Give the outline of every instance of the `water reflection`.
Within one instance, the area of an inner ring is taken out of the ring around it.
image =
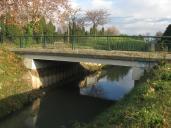
[[[102,72],[99,72],[96,74],[88,76],[82,81],[80,83],[80,94],[82,95],[86,95],[90,96],[97,97],[109,100],[117,100],[121,99],[124,95],[130,92],[134,86],[135,84],[135,80],[134,78],[135,74],[133,76],[133,72],[134,73],[136,73],[136,77],[137,75],[141,76],[143,72],[140,72],[138,73],[135,72],[139,70],[134,71],[136,70],[133,68],[123,67],[113,67],[111,66],[109,70],[109,68],[106,70],[102,70]]]
[[[102,112],[109,107],[109,106],[114,103],[108,101],[90,97],[84,96],[80,96],[78,92],[80,91],[70,88],[60,87],[62,88],[57,88],[51,92],[47,93],[47,95],[41,99],[37,99],[33,104],[33,105],[25,109],[19,113],[17,113],[5,120],[1,122],[0,123],[0,128],[71,128],[74,122],[77,121],[87,123],[94,119],[98,114]]]
[[[19,113],[16,113],[7,119],[4,119],[6,120],[0,122],[0,128],[38,128],[34,126],[36,126],[36,125],[38,114],[40,106],[40,99],[38,99],[34,101],[32,105],[33,106],[30,106],[26,108]]]
[[[112,104],[114,104],[110,100],[117,100],[121,98],[131,90],[134,86],[136,80],[143,74],[143,70],[135,68],[119,67],[111,67],[95,74],[88,76],[82,81],[78,80],[71,83],[67,84],[67,86],[57,87],[51,91],[47,92],[45,96],[40,99],[35,100],[35,102],[30,106],[8,118],[0,122],[0,128],[71,128],[74,121],[77,121],[87,123],[91,121],[98,115],[106,109]],[[108,100],[102,100],[107,98]],[[93,98],[98,97],[100,98]]]

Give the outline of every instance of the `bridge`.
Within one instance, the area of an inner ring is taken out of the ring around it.
[[[143,70],[150,67],[154,66],[158,62],[164,59],[171,62],[171,54],[168,52],[169,48],[167,44],[170,40],[170,36],[165,39],[169,39],[165,44],[157,43],[157,47],[155,41],[160,41],[162,37],[146,37],[120,36],[112,37],[114,36],[108,37],[110,36],[96,37],[83,36],[77,37],[73,36],[69,38],[70,42],[66,42],[67,37],[63,37],[20,37],[20,47],[11,49],[14,52],[24,57],[24,63],[27,68],[31,70],[33,87],[38,88],[44,85],[50,85],[56,82],[57,80],[55,76],[56,73],[53,71],[54,73],[49,72],[49,68],[53,69],[53,66],[55,69],[56,64],[50,62],[69,62],[80,63],[84,62],[100,64],[109,65],[114,65],[134,67],[136,71],[139,68]],[[33,42],[39,38],[41,39],[36,43],[28,44],[29,39]],[[164,49],[164,51],[160,50],[158,46],[162,46]],[[48,74],[49,76],[45,75],[41,76],[41,74]],[[43,42],[40,41],[43,39]],[[69,75],[72,76],[72,73]]]
[[[11,50],[17,54],[21,55],[25,58],[33,60],[46,60],[55,61],[74,62],[85,62],[102,64],[109,65],[113,65],[124,66],[135,67],[144,68],[155,63],[160,61],[164,59],[171,61],[171,54],[170,54],[163,52],[147,52],[127,51],[112,51],[98,50],[76,49],[78,50],[64,49],[45,49],[24,48],[20,49],[13,49]]]
[[[171,50],[171,37],[166,37],[144,36],[68,36],[62,35],[64,36],[20,36],[13,38],[20,41],[20,49],[13,49],[13,51],[24,56],[24,57],[32,59],[49,60],[61,61],[78,62],[90,62],[104,64],[117,65],[137,67],[146,67],[146,64],[152,63],[165,58],[165,59],[170,60],[170,54],[164,54],[160,51],[166,51]]]

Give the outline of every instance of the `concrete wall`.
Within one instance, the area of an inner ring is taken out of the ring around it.
[[[52,61],[34,60],[25,58],[24,62],[25,66],[29,69],[29,73],[31,80],[31,82],[33,89],[37,89],[41,87],[46,87],[57,83],[63,80],[71,79],[73,77],[83,72],[83,70],[80,65],[79,63],[74,63],[62,62]]]

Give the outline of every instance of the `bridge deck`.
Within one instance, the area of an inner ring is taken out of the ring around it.
[[[170,54],[166,52],[146,52],[128,51],[108,51],[102,50],[78,49],[74,50],[70,49],[44,49],[26,48],[22,48],[24,49],[19,48],[15,48],[10,50],[18,54],[25,55],[30,55],[53,56],[73,57],[90,58],[99,59],[103,59],[120,60],[138,61],[158,61],[162,59],[167,59],[165,60],[171,61],[171,54]]]

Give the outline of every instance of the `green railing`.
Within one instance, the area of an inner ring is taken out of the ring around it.
[[[48,48],[59,49],[63,48],[78,49],[88,49],[107,50],[111,50],[130,51],[163,51],[163,50],[167,51],[171,51],[171,37],[165,37],[145,36],[67,36],[61,35],[63,36],[17,36],[8,38],[9,41],[15,43],[18,47],[23,48]]]

